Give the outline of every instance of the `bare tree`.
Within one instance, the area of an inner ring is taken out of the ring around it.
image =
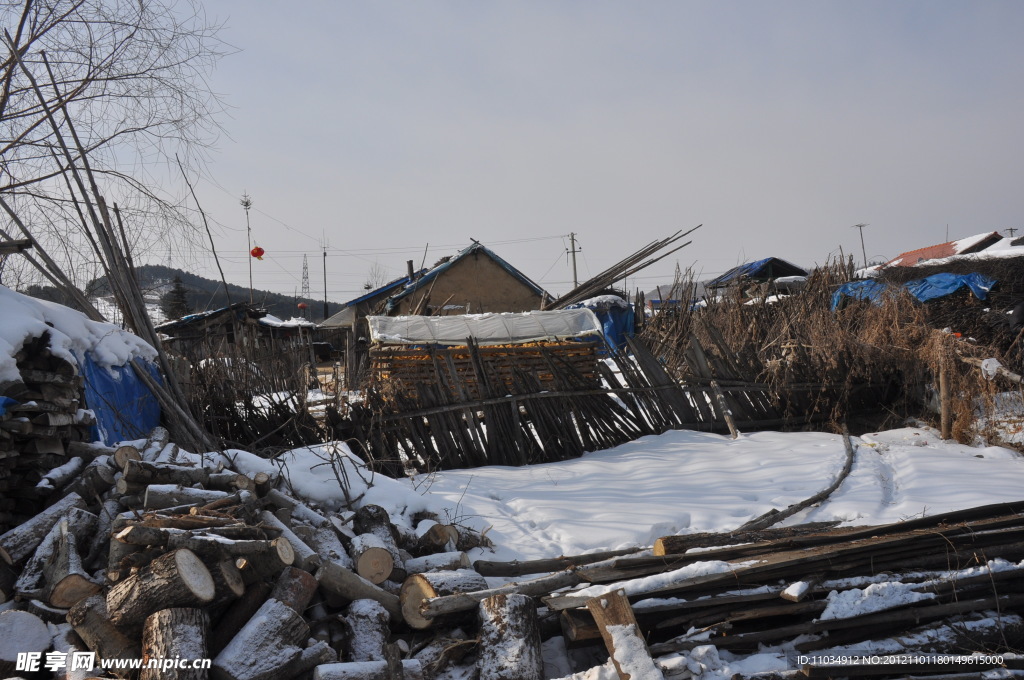
[[[103,272],[103,257],[88,215],[95,202],[95,191],[87,192],[71,177],[73,167],[85,168],[101,184],[106,203],[118,206],[124,248],[131,254],[200,242],[184,205],[161,189],[178,153],[187,167],[201,168],[207,150],[220,132],[216,122],[222,106],[207,84],[207,78],[224,48],[217,36],[219,28],[208,21],[197,3],[163,0],[0,0],[0,25],[4,26],[0,55],[0,196],[11,209],[0,216],[12,218],[6,230],[18,232],[12,211],[78,286]]]

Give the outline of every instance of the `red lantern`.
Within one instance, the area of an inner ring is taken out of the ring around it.
[[[304,302],[299,302],[297,305],[298,309],[303,310],[304,310],[308,308],[308,304]]]
[[[251,256],[259,260],[262,260],[266,250],[259,246],[254,246],[250,252]]]

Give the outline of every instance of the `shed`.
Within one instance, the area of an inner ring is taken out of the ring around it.
[[[721,288],[736,284],[751,283],[762,283],[784,277],[801,276],[808,276],[807,271],[793,264],[779,258],[770,257],[746,263],[733,268],[713,279],[704,283],[705,289]]]

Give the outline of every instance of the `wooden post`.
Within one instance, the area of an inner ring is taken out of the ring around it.
[[[600,630],[604,642],[619,676],[620,680],[663,680],[663,675],[651,658],[628,600],[622,589],[589,599],[586,604]]]

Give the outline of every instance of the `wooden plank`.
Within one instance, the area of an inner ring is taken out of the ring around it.
[[[662,673],[655,664],[651,656],[624,591],[618,590],[589,600],[586,605],[592,615],[618,674],[620,680],[652,680],[664,678]]]

